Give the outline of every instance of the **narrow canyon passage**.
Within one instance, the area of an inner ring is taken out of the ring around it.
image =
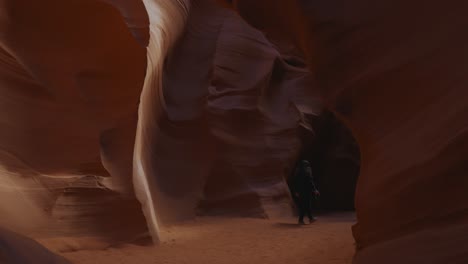
[[[466,17],[468,1],[456,0],[445,3],[434,1],[253,0],[0,0],[0,264],[151,263],[238,263],[435,264],[468,264],[468,74],[468,21]],[[310,208],[336,213],[318,214],[320,220],[303,227],[302,215],[312,219]],[[299,209],[299,219],[292,215],[293,200]]]

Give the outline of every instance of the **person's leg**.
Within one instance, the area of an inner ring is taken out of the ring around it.
[[[317,219],[314,216],[313,218],[312,211],[312,201],[311,197],[309,198],[308,198],[306,203],[307,203],[306,205],[307,215],[309,219],[310,224],[311,223]]]
[[[299,216],[298,223],[300,224],[304,224],[304,220],[303,220],[306,213],[306,208],[304,199],[301,197],[297,199],[298,201],[298,206]]]
[[[313,217],[312,216],[312,212],[311,199],[308,199],[307,204],[307,215],[310,221]]]

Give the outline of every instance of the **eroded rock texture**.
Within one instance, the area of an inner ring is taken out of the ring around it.
[[[257,216],[273,216],[284,213],[290,213],[288,189],[285,183],[285,168],[291,166],[298,154],[300,143],[296,133],[303,112],[317,115],[322,109],[317,95],[307,88],[314,85],[312,77],[304,67],[292,65],[264,35],[247,24],[231,10],[218,7],[212,0],[192,1],[185,34],[171,52],[166,64],[163,81],[165,109],[166,114],[159,124],[156,134],[154,160],[159,191],[157,206],[163,222],[192,216],[200,200],[199,213],[204,214]]]
[[[341,116],[352,129],[360,145],[362,162],[356,197],[358,223],[353,229],[359,248],[355,263],[467,263],[467,249],[464,245],[468,236],[467,213],[468,205],[466,167],[468,114],[467,77],[465,73],[468,61],[465,11],[468,3],[456,0],[443,5],[436,1],[398,1],[374,2],[365,0],[349,3],[345,1],[300,1],[305,4],[300,9],[295,1],[237,1],[242,10],[250,10],[248,5],[270,6],[268,19],[285,11],[282,17],[294,17],[304,13],[310,18],[309,27],[311,39],[314,46],[309,53],[321,89],[330,106]],[[304,31],[302,24],[292,21],[283,21],[285,25],[299,25],[296,29]],[[302,39],[304,35],[297,34],[295,39]],[[280,9],[281,4],[292,8]]]

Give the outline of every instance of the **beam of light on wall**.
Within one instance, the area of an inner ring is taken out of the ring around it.
[[[161,239],[159,229],[156,204],[157,190],[156,178],[157,176],[152,163],[154,140],[154,133],[158,121],[165,108],[162,90],[162,74],[164,61],[171,48],[182,33],[184,29],[186,20],[189,12],[190,0],[143,0],[145,6],[150,20],[150,40],[147,50],[147,68],[146,77],[140,100],[138,124],[135,143],[133,179],[137,198],[141,202],[143,211],[146,218],[149,230],[155,243],[158,243]]]

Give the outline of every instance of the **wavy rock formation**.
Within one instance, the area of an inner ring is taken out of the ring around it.
[[[154,238],[158,240],[158,221],[169,221],[195,215],[195,209],[202,199],[201,211],[205,213],[273,216],[282,207],[288,207],[288,197],[283,172],[294,160],[299,149],[299,142],[295,132],[301,121],[302,113],[317,114],[322,110],[317,95],[308,93],[306,87],[313,85],[313,79],[305,69],[294,64],[290,57],[284,57],[265,36],[245,23],[232,11],[216,6],[212,0],[195,0],[189,16],[189,2],[147,1],[47,1],[40,4],[6,0],[1,3],[6,13],[2,17],[1,54],[2,108],[5,115],[1,139],[3,178],[2,209],[8,217],[2,218],[2,225],[27,233],[33,230],[65,236],[86,235],[102,235],[123,240],[144,230],[138,204],[133,197],[137,196],[142,204],[148,227]],[[184,29],[187,15],[188,22],[185,34],[173,49],[164,70],[164,58]],[[24,202],[10,203],[17,194],[23,197]],[[28,221],[16,221],[33,216],[37,221],[33,225]],[[51,12],[57,8],[64,11],[59,14]],[[82,17],[88,17],[85,23],[80,22]],[[148,46],[145,59],[144,46]],[[136,111],[140,97],[138,117]]]
[[[135,142],[133,169],[133,181],[136,195],[138,199],[142,204],[143,211],[147,221],[149,230],[156,243],[159,239],[159,228],[158,217],[163,209],[159,193],[157,167],[154,161],[156,149],[154,145],[158,144],[158,139],[155,135],[165,107],[162,88],[162,81],[164,65],[165,60],[168,53],[183,32],[190,7],[190,1],[186,0],[178,1],[152,0],[144,0],[145,7],[149,15],[150,27],[150,37],[147,49],[147,67],[146,76],[143,89],[141,93],[138,115],[138,123]]]
[[[80,231],[84,235],[99,235],[102,206],[109,213],[120,215],[114,223],[113,233],[126,227],[134,233],[146,231],[139,206],[133,198],[126,198],[113,192],[133,189],[121,183],[131,182],[134,143],[138,102],[145,75],[145,51],[132,36],[121,14],[110,5],[96,1],[61,1],[51,0],[36,2],[18,0],[10,1],[0,1],[1,10],[0,47],[0,110],[1,114],[0,145],[1,181],[0,194],[1,225],[26,234],[36,234],[41,233],[67,235]],[[96,191],[95,207],[86,207],[85,199],[89,196],[88,188]],[[130,222],[120,221],[125,213],[136,215]],[[69,207],[76,208],[71,214],[75,216],[71,222],[63,215],[69,215]],[[118,204],[127,204],[124,209],[114,207]],[[141,226],[143,222],[143,228],[131,229],[133,224]],[[102,164],[108,169],[112,177],[107,173]],[[61,230],[60,226],[67,226]]]
[[[163,83],[165,114],[154,133],[153,159],[158,191],[156,202],[161,221],[166,223],[178,219],[192,217],[200,201],[198,212],[202,214],[273,216],[285,211],[290,212],[288,190],[284,181],[284,171],[295,160],[300,147],[296,132],[301,120],[301,112],[317,114],[321,111],[320,99],[306,89],[313,84],[313,79],[306,69],[291,65],[262,33],[252,28],[232,11],[215,5],[211,0],[193,1],[187,23],[186,32],[171,52],[164,70]]]
[[[142,203],[148,226],[154,238],[158,239],[157,223],[152,194],[151,179],[145,174],[152,169],[146,165],[151,158],[151,137],[146,131],[159,119],[158,113],[162,100],[158,96],[163,62],[167,52],[184,27],[187,7],[178,2],[156,1],[59,1],[51,0],[40,3],[4,0],[0,2],[2,9],[0,42],[1,80],[2,137],[0,141],[2,174],[1,210],[7,215],[1,219],[1,224],[25,233],[36,232],[40,229],[47,229],[46,234],[73,236],[77,235],[101,235],[125,240],[146,231],[139,204],[135,201],[135,194]],[[179,24],[170,15],[180,14]],[[13,203],[16,195],[24,198]],[[18,221],[34,217],[35,221]],[[146,10],[152,13],[151,20]]]
[[[297,154],[299,143],[294,131],[300,123],[302,113],[317,114],[321,106],[314,91],[319,90],[331,109],[349,125],[360,146],[362,163],[356,196],[358,223],[353,230],[359,247],[355,263],[467,263],[468,214],[467,141],[468,114],[465,70],[468,66],[466,2],[458,0],[443,4],[435,1],[389,1],[377,3],[361,0],[348,4],[343,1],[305,1],[257,0],[231,1],[245,19],[264,32],[274,28],[277,32],[267,35],[273,40],[284,34],[307,55],[314,78],[284,51],[227,9],[221,9],[208,0],[193,1],[190,13],[190,1],[146,0],[142,2],[81,0],[2,0],[0,20],[0,158],[2,170],[0,193],[1,224],[26,233],[50,222],[54,214],[63,215],[56,205],[79,205],[80,193],[88,193],[107,208],[117,205],[125,193],[133,202],[135,194],[142,204],[148,227],[154,238],[158,239],[158,221],[167,222],[194,214],[198,201],[203,200],[200,209],[205,213],[224,214],[273,215],[279,212],[287,194],[282,174]],[[92,218],[85,226],[92,235],[99,222]],[[121,214],[140,212],[134,202]],[[16,221],[34,217],[35,221]]]
[[[465,18],[466,2],[457,0],[443,6],[438,1],[398,1],[374,2],[362,0],[348,4],[343,1],[302,1],[304,6],[300,7],[296,1],[235,1],[241,12],[248,11],[244,16],[258,25],[267,24],[277,15],[277,22],[287,26],[296,26],[296,40],[304,39],[305,35],[310,33],[312,38],[298,43],[313,43],[314,47],[309,50],[320,88],[330,105],[352,129],[361,148],[362,164],[356,195],[356,204],[358,223],[354,228],[354,234],[360,249],[355,258],[355,263],[467,263],[468,250],[464,245],[468,236],[467,213],[468,205],[466,167],[468,114],[467,77],[464,73],[468,65],[466,28],[468,23]],[[253,17],[254,7],[269,6],[267,14],[260,17]],[[301,21],[283,19],[297,17],[302,13],[309,17],[308,32]]]

